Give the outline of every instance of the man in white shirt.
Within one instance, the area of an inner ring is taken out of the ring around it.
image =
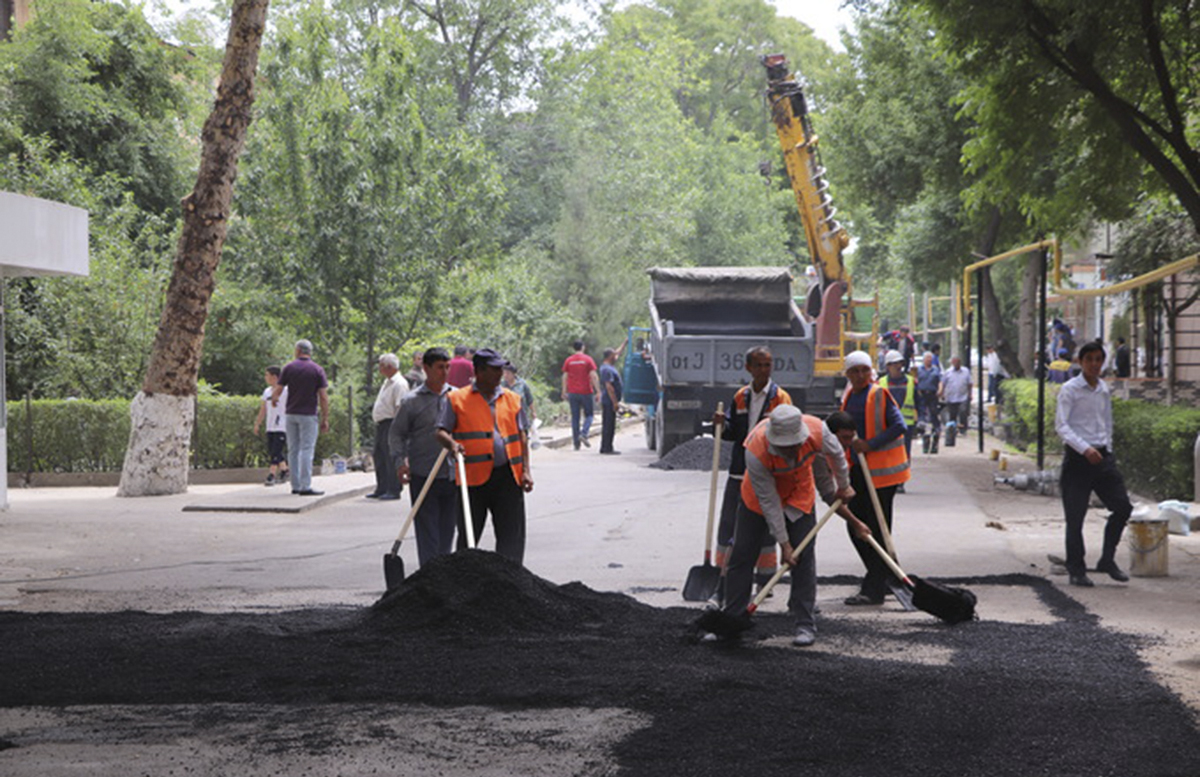
[[[994,403],[1000,401],[1001,397],[1000,386],[1001,381],[1009,377],[993,345],[989,344],[986,349],[987,353],[984,359],[984,365],[988,375],[988,402]]]
[[[948,411],[949,421],[954,421],[960,434],[965,432],[970,402],[970,394],[972,381],[969,369],[963,367],[961,357],[955,356],[951,358],[951,368],[942,373],[941,384],[939,391],[939,399],[945,402]]]
[[[1087,574],[1083,528],[1091,493],[1095,493],[1110,512],[1105,529],[1103,547],[1096,569],[1123,583],[1130,578],[1115,563],[1115,553],[1132,509],[1123,479],[1116,466],[1112,451],[1112,403],[1107,385],[1098,378],[1105,362],[1104,347],[1092,341],[1081,348],[1079,354],[1082,373],[1066,382],[1059,392],[1056,416],[1056,431],[1065,444],[1065,456],[1062,467],[1061,487],[1066,527],[1066,558],[1070,584],[1090,588],[1093,584]]]
[[[380,387],[372,412],[376,428],[373,456],[376,484],[376,490],[366,497],[387,501],[399,499],[401,486],[395,469],[392,465],[388,440],[390,427],[408,390],[407,380],[399,374],[399,359],[394,353],[386,353],[379,357],[378,368],[384,380]]]

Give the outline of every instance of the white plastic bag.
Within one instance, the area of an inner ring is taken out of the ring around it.
[[[1168,500],[1158,504],[1160,518],[1168,519],[1168,533],[1186,536],[1190,534],[1190,504],[1176,500]]]

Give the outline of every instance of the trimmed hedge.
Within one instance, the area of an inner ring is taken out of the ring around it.
[[[130,400],[34,400],[29,404],[32,414],[32,463],[30,457],[27,435],[29,431],[25,401],[8,402],[8,469],[12,472],[79,472],[118,471],[122,468],[130,431]],[[265,430],[255,437],[251,429],[262,398],[255,396],[199,396],[191,455],[193,469],[260,467],[267,464]],[[317,462],[336,453],[346,456],[350,426],[346,398],[330,394],[330,432],[319,435],[315,458]]]
[[[1200,426],[1200,408],[1174,407],[1113,397],[1114,448],[1121,471],[1131,491],[1156,499],[1179,499],[1190,502],[1194,495],[1194,445]],[[1037,381],[1030,379],[1012,379],[1003,383],[1005,419],[1013,430],[1009,442],[1022,449],[1036,445]],[[1046,452],[1059,456],[1063,445],[1054,430],[1058,385],[1046,385]]]

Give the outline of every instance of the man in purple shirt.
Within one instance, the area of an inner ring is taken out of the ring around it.
[[[289,388],[285,410],[289,463],[292,476],[292,493],[304,496],[318,496],[324,493],[311,487],[314,452],[319,432],[328,432],[329,403],[327,389],[328,384],[324,370],[311,359],[313,344],[303,338],[295,344],[295,359],[284,366],[274,390],[273,399],[277,399],[285,387]]]

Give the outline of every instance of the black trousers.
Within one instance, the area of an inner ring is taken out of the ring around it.
[[[612,452],[616,425],[616,407],[610,403],[606,396],[601,404],[602,414],[602,427],[600,452]]]
[[[859,592],[872,599],[883,599],[888,591],[887,582],[892,572],[870,544],[857,538],[847,523],[848,535],[866,570]],[[882,547],[887,548],[871,499],[862,469],[856,462],[851,468],[851,485],[855,492],[855,496],[848,505],[851,512],[869,527],[874,537]],[[884,517],[890,530],[892,523],[892,509],[897,486],[889,486],[876,489]]]
[[[493,531],[495,538],[495,552],[519,564],[523,563],[526,538],[526,519],[524,501],[524,492],[515,479],[510,465],[506,464],[493,469],[491,476],[484,484],[468,488],[474,536],[478,545],[487,522],[487,515],[491,514]],[[465,524],[460,520],[457,546],[460,551],[466,548]]]
[[[388,437],[392,419],[386,419],[376,423],[374,446],[372,454],[376,481],[376,494],[389,494],[398,496],[401,489],[396,470],[392,467]]]
[[[1095,493],[1110,512],[1105,527],[1103,546],[1100,558],[1101,563],[1113,561],[1124,529],[1133,509],[1122,477],[1110,452],[1100,448],[1104,460],[1094,466],[1081,454],[1067,446],[1062,467],[1060,482],[1066,527],[1066,559],[1068,571],[1074,575],[1086,572],[1086,553],[1083,535],[1083,525],[1089,505],[1091,493]]]

